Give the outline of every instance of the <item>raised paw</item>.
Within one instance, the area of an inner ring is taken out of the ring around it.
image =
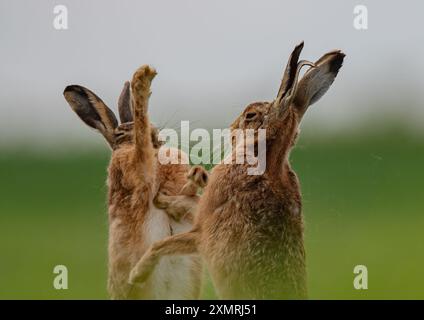
[[[160,192],[158,192],[158,193],[154,199],[153,202],[156,207],[161,209],[165,209],[170,205],[168,197],[164,194]]]
[[[209,176],[207,171],[202,167],[197,165],[192,167],[187,176],[187,178],[193,182],[197,187],[203,188],[207,185],[208,179]]]
[[[143,263],[143,261],[140,261],[138,265],[132,269],[129,275],[128,283],[132,285],[135,284],[141,284],[145,282],[149,277],[153,271],[154,266],[151,266],[148,264]]]
[[[133,94],[134,95],[142,94],[142,95],[146,94],[147,98],[150,93],[150,86],[152,81],[156,75],[157,74],[156,70],[152,67],[148,65],[144,65],[137,69],[137,70],[134,74],[131,82],[131,86]]]

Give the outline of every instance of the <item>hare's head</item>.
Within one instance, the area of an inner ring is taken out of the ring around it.
[[[231,130],[238,129],[271,129],[271,125],[277,122],[284,127],[286,121],[295,118],[298,123],[300,121],[308,107],[320,99],[330,87],[342,65],[345,55],[340,51],[333,51],[326,54],[314,63],[305,60],[299,61],[299,57],[303,47],[303,42],[296,46],[290,57],[284,73],[282,81],[276,98],[271,102],[256,102],[248,105],[242,113],[231,125]],[[303,66],[310,66],[310,68],[298,82],[300,71]],[[267,138],[272,138],[273,130],[267,131]]]
[[[131,106],[131,100],[130,83],[126,82],[119,98],[118,104],[119,116],[121,123],[120,125],[115,115],[97,95],[87,88],[77,85],[71,85],[66,87],[64,91],[64,97],[72,108],[82,121],[90,127],[95,129],[102,134],[112,149],[115,150],[124,145],[133,143],[133,130],[134,126],[133,121],[133,114]],[[153,146],[158,149],[161,144],[158,138],[158,131],[152,124],[151,129]]]

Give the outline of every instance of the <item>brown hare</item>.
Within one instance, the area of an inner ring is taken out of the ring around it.
[[[307,297],[304,241],[303,236],[304,230],[302,212],[300,186],[296,175],[289,163],[289,153],[295,142],[301,119],[308,108],[326,93],[342,65],[345,55],[339,51],[333,51],[326,54],[314,63],[303,61],[298,62],[303,45],[303,42],[295,48],[290,57],[276,99],[271,102],[258,102],[248,105],[242,114],[233,122],[231,129],[255,129],[266,129],[266,167],[263,175],[248,175],[248,164],[219,164],[211,172],[208,184],[200,201],[194,227],[190,232],[173,236],[154,244],[145,254],[130,274],[130,283],[142,282],[147,280],[162,256],[199,252],[206,263],[219,297],[226,299],[302,299]],[[298,82],[300,70],[303,65],[312,66]],[[255,147],[259,140],[254,140]],[[232,158],[235,152],[233,147]]]
[[[129,273],[146,250],[151,244],[168,236],[190,230],[192,226],[191,205],[197,205],[198,197],[195,192],[198,186],[204,186],[205,182],[202,176],[203,168],[195,168],[189,173],[190,165],[177,164],[161,165],[156,157],[160,146],[156,129],[150,124],[147,112],[151,82],[157,73],[150,66],[143,66],[135,72],[131,84],[126,82],[118,103],[121,126],[113,113],[102,100],[91,91],[83,87],[75,85],[69,86],[64,91],[65,98],[76,113],[87,125],[99,131],[105,138],[113,150],[109,166],[107,183],[108,187],[109,235],[109,264],[108,291],[112,299],[193,299],[199,296],[201,281],[201,264],[198,256],[184,257],[173,257],[161,261],[149,281],[142,286],[128,284]],[[154,206],[153,201],[159,191],[162,197],[179,195],[185,201],[187,214],[179,212],[178,220],[168,215],[164,210]],[[182,158],[188,156],[178,150],[178,156]]]

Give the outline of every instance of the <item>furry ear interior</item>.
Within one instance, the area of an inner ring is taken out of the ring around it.
[[[308,70],[299,82],[294,101],[294,106],[298,109],[300,114],[303,115],[308,107],[320,99],[328,90],[331,85],[334,81],[339,71],[342,66],[345,55],[339,50],[332,51],[324,55],[314,63],[315,67]]]
[[[131,100],[130,83],[129,81],[125,82],[125,83],[121,93],[118,101],[118,105],[119,115],[121,123],[132,122],[133,120],[133,114],[131,104]]]
[[[88,89],[78,85],[71,85],[66,87],[63,94],[65,98],[74,111],[84,123],[100,132],[105,138],[112,148],[114,144],[114,129],[119,125],[114,114],[97,95]]]

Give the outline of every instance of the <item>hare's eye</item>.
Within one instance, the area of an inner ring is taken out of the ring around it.
[[[255,112],[249,112],[245,115],[245,119],[249,121],[254,119],[255,117],[256,119],[257,113]]]

